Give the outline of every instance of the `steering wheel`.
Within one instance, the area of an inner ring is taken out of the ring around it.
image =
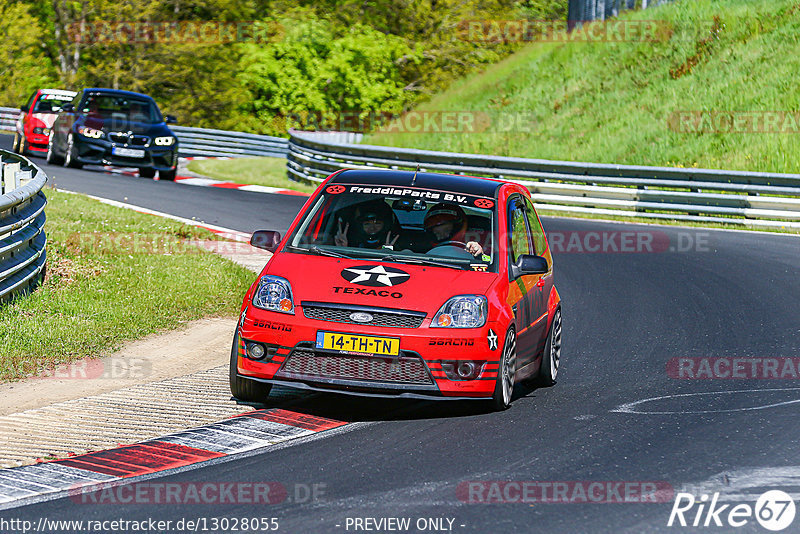
[[[452,245],[453,246],[460,246],[466,249],[467,243],[461,241],[453,240],[449,240],[451,241],[446,241],[441,243],[437,243],[436,246],[437,247]]]

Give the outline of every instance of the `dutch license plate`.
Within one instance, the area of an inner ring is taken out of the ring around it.
[[[112,147],[112,154],[118,156],[136,158],[142,158],[146,155],[144,150],[132,149],[121,147]]]
[[[399,338],[382,337],[348,334],[329,332],[317,332],[316,348],[326,350],[330,350],[347,353],[377,354],[378,355],[395,356],[399,355],[399,348],[400,342]]]

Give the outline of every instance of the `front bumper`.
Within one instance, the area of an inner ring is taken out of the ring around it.
[[[295,316],[262,310],[249,306],[246,316],[239,326],[238,375],[264,382],[320,391],[333,391],[350,394],[395,398],[486,399],[494,392],[502,347],[489,348],[489,329],[495,334],[500,330],[494,322],[476,329],[451,329],[429,328],[430,317],[426,317],[419,328],[399,328],[367,326],[306,318],[300,305],[295,309]],[[315,341],[320,331],[400,338],[400,352],[399,356],[382,356],[353,353],[344,354],[316,348]],[[465,361],[480,362],[480,373],[473,380],[452,380],[442,368],[443,361]],[[257,361],[247,355],[245,347],[246,342],[258,342],[268,347],[267,356]]]
[[[114,143],[104,139],[92,139],[78,135],[74,137],[78,153],[77,161],[83,164],[94,165],[109,165],[126,167],[149,168],[159,171],[166,171],[174,169],[178,162],[178,149],[177,144],[167,147],[151,145],[144,146],[138,145],[132,146]],[[143,151],[143,157],[131,157],[121,156],[113,153],[115,148],[122,148]]]
[[[27,148],[31,151],[46,153],[48,145],[49,139],[48,135],[32,133],[28,133],[26,136]]]

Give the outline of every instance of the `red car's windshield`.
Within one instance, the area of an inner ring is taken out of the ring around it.
[[[351,185],[332,185],[327,188],[301,222],[289,242],[291,247],[321,253],[339,254],[352,257],[397,261],[438,263],[455,268],[497,272],[494,204],[493,200],[459,194],[410,188],[376,188]],[[379,194],[372,193],[376,189],[380,190]],[[490,207],[481,208],[475,204]]]

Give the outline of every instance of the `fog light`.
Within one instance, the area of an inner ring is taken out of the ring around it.
[[[263,358],[265,354],[265,348],[263,345],[256,343],[250,343],[247,347],[247,353],[250,358],[257,360]]]
[[[449,380],[456,381],[473,380],[479,377],[483,369],[485,361],[442,361],[441,365],[442,369]]]
[[[464,379],[469,379],[473,377],[475,372],[475,364],[471,362],[463,362],[458,365],[457,371],[459,376]]]

